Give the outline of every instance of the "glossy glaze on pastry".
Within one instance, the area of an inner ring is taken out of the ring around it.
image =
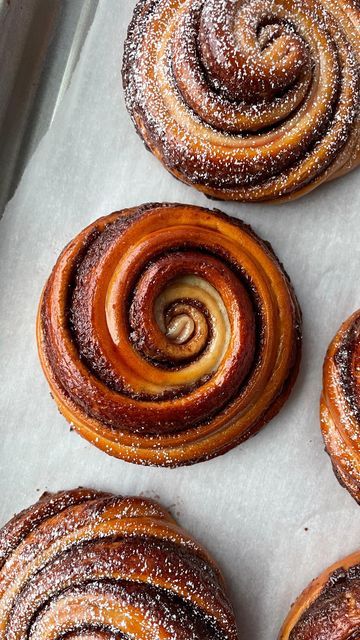
[[[268,244],[259,239],[249,226],[224,214],[193,206],[150,204],[102,217],[81,232],[63,251],[44,289],[38,315],[38,347],[43,368],[60,411],[79,433],[106,452],[132,462],[168,466],[189,464],[221,454],[255,433],[278,412],[289,394],[297,374],[300,356],[300,311],[288,277]]]
[[[360,310],[357,310],[341,327],[331,343],[325,359],[323,373],[323,390],[321,400],[321,427],[327,451],[330,456],[334,471],[340,483],[348,490],[358,503],[360,503]]]
[[[349,171],[360,162],[360,131],[359,120],[360,98],[360,7],[356,0],[140,0],[136,6],[125,46],[123,76],[127,108],[138,132],[150,149],[174,176],[217,199],[249,201],[271,201],[299,197],[324,182]]]
[[[154,501],[142,498],[117,496],[86,489],[76,489],[43,496],[38,502],[15,517],[0,531],[0,638],[15,640],[84,640],[154,640],[237,640],[236,624],[219,569],[204,549],[179,527],[167,511]]]
[[[357,552],[333,565],[311,583],[293,605],[280,633],[278,640],[357,640],[360,636],[360,552]]]

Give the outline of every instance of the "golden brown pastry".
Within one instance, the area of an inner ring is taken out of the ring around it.
[[[47,493],[34,505],[13,518],[0,532],[0,636],[13,640],[84,640],[119,640],[128,638],[134,640],[238,640],[233,611],[227,597],[222,576],[217,566],[202,547],[179,527],[167,511],[151,500],[133,497],[119,497],[86,489],[79,489],[51,494]]]
[[[360,8],[358,0],[140,0],[136,6],[125,46],[123,69],[123,79],[127,107],[138,132],[148,147],[174,176],[213,197],[226,200],[269,201],[299,197],[324,182],[352,170],[360,161],[359,89],[360,65]]]
[[[300,311],[289,280],[269,245],[258,238],[249,226],[223,214],[198,207],[180,205],[151,204],[114,213],[98,220],[79,234],[62,252],[44,290],[38,315],[38,347],[43,368],[60,411],[82,436],[108,453],[135,463],[170,466],[194,463],[223,453],[254,434],[277,413],[287,398],[296,378],[300,356]]]
[[[279,640],[357,640],[360,636],[360,552],[356,552],[332,566],[311,583],[293,605],[279,635]]]
[[[360,308],[342,325],[330,345],[325,359],[323,373],[323,390],[321,400],[321,428],[325,442],[326,450],[330,456],[334,471],[340,483],[348,490],[358,503],[360,503]]]

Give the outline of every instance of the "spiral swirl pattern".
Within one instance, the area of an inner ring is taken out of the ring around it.
[[[323,182],[347,172],[360,163],[360,9],[357,0],[211,0],[140,0],[137,4],[125,46],[123,76],[127,107],[138,132],[148,147],[176,177],[213,197],[226,200],[267,201],[299,197]]]
[[[323,379],[323,390],[321,400],[321,427],[327,452],[329,453],[335,473],[341,483],[360,505],[360,310],[357,310],[341,327],[330,345],[324,362]]]
[[[279,635],[279,640],[356,640],[360,635],[360,552],[356,552],[332,566],[310,584],[307,588],[293,605]]]
[[[174,466],[191,463],[221,454],[258,431],[280,408],[289,394],[297,374],[300,355],[300,313],[291,285],[269,245],[260,240],[248,226],[223,214],[192,206],[155,204],[114,213],[95,222],[78,235],[63,251],[46,285],[40,305],[38,320],[38,342],[41,361],[53,395],[62,413],[84,437],[109,453],[136,463]]]
[[[98,640],[151,640],[155,638],[178,640],[238,640],[233,612],[226,595],[223,580],[219,570],[207,553],[177,525],[168,512],[155,502],[146,499],[120,497],[85,489],[43,495],[40,501],[11,520],[0,532],[0,637],[15,640],[59,640],[64,638]]]

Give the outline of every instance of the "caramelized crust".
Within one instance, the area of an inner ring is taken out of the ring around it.
[[[327,452],[330,456],[335,473],[342,485],[348,490],[358,503],[360,503],[360,362],[360,310],[357,310],[341,327],[330,345],[325,359],[323,373],[323,390],[321,400],[321,427]]]
[[[233,611],[226,595],[223,580],[218,568],[206,552],[178,526],[168,512],[155,502],[141,498],[125,498],[85,489],[78,489],[54,494],[44,494],[40,501],[11,520],[0,532],[0,637],[15,640],[59,640],[63,638],[95,640],[151,640],[155,638],[179,640],[238,640]]]
[[[297,375],[301,345],[299,308],[289,280],[269,245],[258,238],[248,226],[223,214],[192,206],[154,204],[114,213],[95,222],[78,235],[63,251],[44,289],[38,316],[38,347],[43,368],[60,411],[80,434],[108,453],[135,463],[169,466],[188,464],[219,455],[255,433],[278,412],[288,396]]]
[[[328,569],[320,576],[312,582],[292,606],[288,616],[285,621],[279,636],[279,640],[357,640],[360,636],[360,552],[356,552]]]
[[[147,146],[174,176],[213,197],[226,200],[269,201],[299,197],[324,182],[352,170],[360,161],[359,95],[360,77],[360,8],[357,0],[139,0],[128,33],[123,60],[123,80],[127,107],[137,130]]]

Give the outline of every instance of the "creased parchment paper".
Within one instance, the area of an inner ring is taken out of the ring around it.
[[[127,494],[141,494],[158,497],[215,556],[224,572],[236,611],[241,638],[249,640],[269,640],[275,636],[291,602],[303,587],[326,566],[360,546],[360,510],[335,479],[321,439],[318,414],[322,362],[328,343],[340,324],[360,303],[359,257],[360,170],[292,204],[277,206],[214,203],[172,178],[142,146],[125,111],[120,75],[123,41],[135,0],[109,0],[100,3],[70,86],[52,126],[39,145],[0,224],[1,458],[0,525],[17,511],[36,500],[43,491],[86,485]],[[70,431],[50,396],[38,362],[35,341],[35,315],[42,286],[63,246],[90,221],[113,210],[149,201],[180,201],[219,208],[252,224],[260,235],[270,241],[285,266],[294,284],[304,315],[304,352],[300,376],[293,394],[279,416],[256,437],[219,459],[179,470],[143,468],[108,457]]]

